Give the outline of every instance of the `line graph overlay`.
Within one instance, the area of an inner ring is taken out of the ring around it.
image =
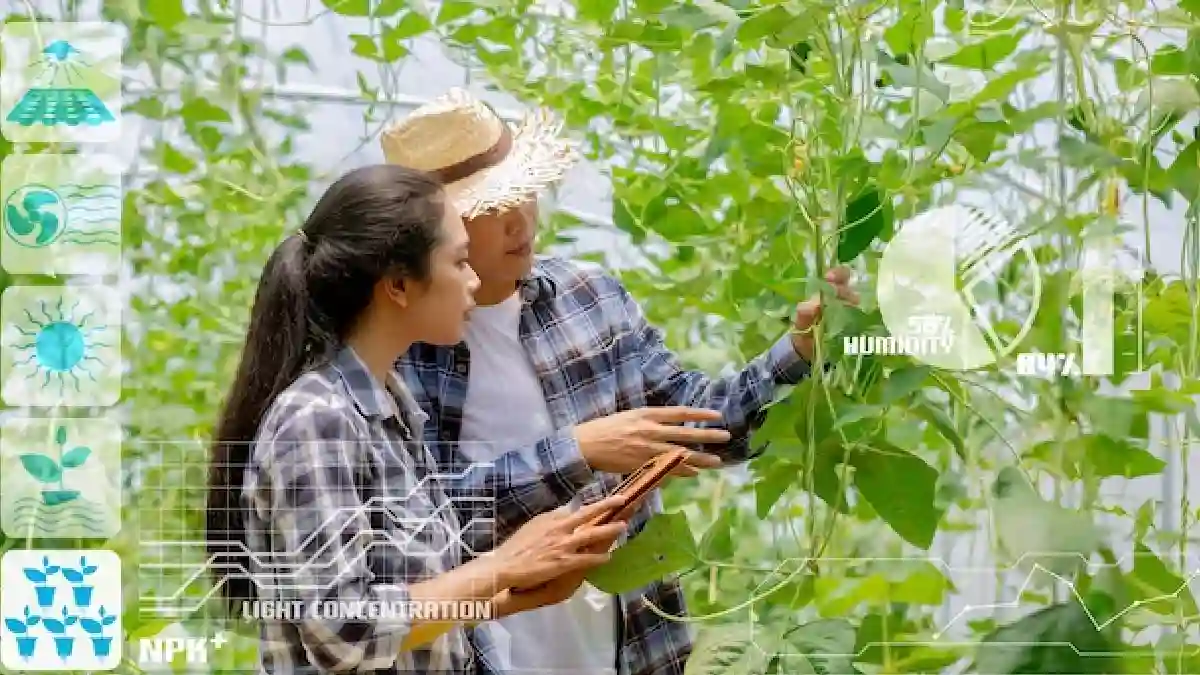
[[[407,577],[452,548],[465,560],[491,549],[495,522],[495,499],[483,492],[491,466],[475,461],[432,472],[410,458],[389,457],[387,463],[367,466],[356,464],[337,476],[354,475],[354,485],[337,486],[312,497],[289,497],[277,503],[294,505],[289,512],[276,512],[259,521],[275,497],[245,505],[251,508],[247,529],[262,528],[264,522],[300,523],[286,547],[254,545],[272,534],[260,532],[244,541],[207,542],[205,512],[210,466],[205,445],[198,442],[137,444],[130,454],[145,459],[135,471],[139,545],[139,614],[167,620],[200,619],[225,615],[216,609],[221,589],[233,579],[248,580],[261,600],[271,601],[298,595],[317,597],[341,581],[331,569],[369,569],[373,575]],[[327,454],[306,452],[344,467],[348,444],[339,441]],[[373,453],[394,451],[365,443],[354,455],[374,457]],[[299,474],[291,478],[301,489],[306,478]],[[416,566],[397,570],[395,564]]]
[[[1044,542],[1008,556],[990,537],[987,522],[996,517],[994,508],[978,514],[975,531],[966,531],[967,523],[959,521],[960,529],[940,531],[930,553],[916,552],[910,555],[809,558],[791,555],[753,566],[712,561],[721,575],[730,574],[748,591],[730,595],[714,612],[690,618],[701,632],[715,617],[744,624],[757,651],[783,659],[808,659],[814,655],[779,637],[781,632],[845,616],[853,627],[849,642],[828,643],[820,655],[844,659],[848,671],[850,661],[866,658],[865,664],[877,664],[882,653],[899,660],[935,660],[957,653],[959,658],[1018,647],[1021,635],[1006,628],[1050,606],[1073,609],[1085,631],[1108,634],[1118,629],[1125,644],[1120,653],[1126,658],[1161,660],[1178,620],[1196,622],[1200,556],[1192,544],[1180,551],[1178,534],[1166,529],[1179,520],[1154,504],[1163,487],[1160,474],[1130,478],[1114,477],[1103,480],[1092,521],[1104,533],[1102,546],[1113,549],[1114,561],[1106,564],[1100,557],[1040,550],[1070,546],[1071,533],[1057,532],[1062,541],[1039,536],[1037,520],[1024,519],[1028,542]],[[1190,660],[1181,672],[1200,672],[1200,649],[1193,628],[1171,655]],[[1091,590],[1114,590],[1107,606],[1096,601],[1063,570],[1075,567],[1091,580]],[[1077,640],[1068,651],[1086,658],[1112,656],[1105,649]],[[1042,499],[1053,502],[1052,488],[1045,473],[1037,483]],[[779,662],[786,672],[807,672],[808,665]],[[905,605],[939,608],[916,615],[905,611]],[[1002,642],[983,641],[985,634],[1006,630]],[[1184,486],[1192,503],[1200,496],[1200,485]],[[1073,504],[1080,496],[1067,492],[1059,504]],[[1040,646],[1066,645],[1061,640],[1047,639]],[[861,546],[895,548],[879,541]],[[981,486],[991,484],[991,476],[979,476]],[[924,672],[936,672],[956,659],[947,662]]]
[[[973,578],[1007,576],[1021,580],[1011,594],[1013,599],[989,603],[965,604],[947,620],[942,622],[924,639],[917,637],[864,641],[844,653],[825,651],[819,655],[825,659],[857,659],[873,648],[886,647],[931,647],[950,648],[974,647],[981,644],[950,633],[973,619],[992,619],[997,612],[1011,614],[1007,621],[1017,620],[1033,602],[1026,595],[1049,581],[1066,599],[1075,601],[1095,628],[1101,632],[1141,609],[1166,601],[1180,600],[1200,588],[1200,555],[1189,556],[1189,569],[1175,588],[1144,592],[1143,597],[1129,600],[1124,606],[1112,608],[1106,619],[1097,617],[1084,602],[1084,597],[1070,579],[1046,569],[1037,560],[1049,557],[1072,557],[1080,561],[1089,576],[1098,577],[1103,571],[1116,570],[1129,575],[1141,561],[1159,564],[1160,557],[1152,552],[1126,554],[1112,563],[1089,562],[1079,555],[1061,556],[1055,552],[1029,552],[1009,565],[998,567],[953,565],[939,557],[851,558],[789,558],[780,561],[767,573],[781,580],[762,584],[766,588],[782,585],[810,573],[813,563],[819,563],[826,575],[840,567],[856,570],[890,568],[895,578],[904,577],[896,569],[904,567],[931,566],[948,577],[954,576],[953,586],[968,586]],[[752,644],[760,653],[785,658],[810,658],[814,654],[778,652],[775,633],[760,626],[752,609],[746,628]],[[1068,642],[1051,641],[1032,643],[1005,640],[1004,647],[1033,646],[1065,646],[1082,656],[1108,656],[1117,652],[1080,649]],[[1125,649],[1119,653],[1128,656],[1151,656],[1162,653],[1153,644],[1143,648]]]

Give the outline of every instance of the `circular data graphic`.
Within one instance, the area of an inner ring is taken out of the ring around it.
[[[877,290],[878,304],[885,325],[896,343],[920,346],[907,352],[927,365],[954,370],[968,370],[989,366],[1016,349],[1033,325],[1041,292],[1041,281],[1031,245],[1012,225],[965,206],[940,207],[919,215],[903,225],[881,255]],[[1016,287],[1011,287],[1006,273],[1018,258],[1033,272],[1019,275]],[[1018,326],[1015,334],[1001,335],[999,323]],[[1015,306],[1004,299],[1017,299]]]

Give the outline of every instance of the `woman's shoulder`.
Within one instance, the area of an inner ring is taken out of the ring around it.
[[[259,427],[258,440],[263,441],[299,436],[321,435],[323,431],[331,428],[353,426],[353,403],[333,368],[325,366],[304,373],[275,398],[267,410]]]

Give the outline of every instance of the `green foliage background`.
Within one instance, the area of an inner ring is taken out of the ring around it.
[[[622,277],[690,363],[715,372],[759,353],[779,335],[796,300],[826,289],[817,281],[832,264],[852,264],[866,296],[861,311],[833,305],[822,328],[822,353],[840,366],[783,395],[755,440],[765,449],[747,469],[675,484],[666,494],[673,511],[643,536],[685,580],[701,638],[691,672],[780,672],[1199,673],[1189,534],[1199,515],[1188,497],[1189,438],[1200,430],[1192,395],[1200,391],[1197,295],[1200,198],[1200,4],[1129,1],[795,0],[574,0],[555,12],[525,0],[449,0],[429,6],[407,1],[325,0],[323,12],[372,19],[372,32],[351,35],[354,54],[390,69],[410,58],[413,40],[431,37],[506,93],[557,109],[592,159],[612,167],[613,222],[648,260]],[[180,555],[139,547],[139,540],[186,538],[203,526],[204,440],[232,372],[261,263],[330,177],[297,157],[296,141],[309,133],[304,110],[245,85],[265,68],[312,67],[302,44],[275,53],[237,21],[238,2],[203,0],[190,12],[180,0],[106,1],[103,16],[130,28],[126,65],[143,66],[157,86],[128,96],[126,113],[181,128],[182,134],[142,149],[126,193],[123,225],[135,291],[126,334],[130,373],[121,409],[129,430],[126,528],[110,543],[128,561],[126,628],[131,638],[155,634],[166,625],[137,615],[139,587],[177,588],[188,570],[137,580],[137,564]],[[1184,213],[1185,237],[1178,264],[1151,261],[1138,322],[1136,290],[1118,297],[1118,385],[1137,369],[1138,345],[1155,376],[1122,394],[1091,380],[1017,380],[1009,362],[970,374],[928,369],[905,357],[852,358],[841,354],[841,335],[882,332],[870,287],[881,249],[906,217],[971,195],[990,194],[1006,215],[1033,228],[1045,284],[1035,327],[1020,350],[1072,351],[1081,308],[1077,274],[1083,236],[1124,226],[1148,248],[1155,230],[1154,203]],[[1024,585],[1024,570],[960,570],[938,561],[959,544],[1012,553],[1005,531],[1076,550],[1095,565],[1065,570],[1075,587]],[[1184,474],[1180,503],[1120,504],[1109,487],[1164,472],[1169,463]],[[1000,497],[990,489],[999,468],[1017,463],[1053,503],[1074,500],[1077,515]],[[217,656],[214,673],[254,667],[255,639],[248,631]],[[947,615],[975,585],[987,583],[991,608]],[[384,94],[359,78],[369,123],[388,116]],[[568,241],[583,224],[558,213],[545,243]],[[1080,534],[1103,516],[1114,530],[1095,543]],[[1164,416],[1176,426],[1166,443],[1150,432]],[[150,293],[169,284],[188,291],[180,297]],[[287,131],[283,138],[262,131],[266,119]],[[4,277],[3,285],[62,281]],[[199,601],[209,589],[190,583],[186,591]],[[1182,514],[1168,529],[1165,509]],[[34,543],[7,538],[5,549]],[[181,95],[163,93],[182,80]]]

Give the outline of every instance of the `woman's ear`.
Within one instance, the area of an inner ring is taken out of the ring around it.
[[[389,299],[401,307],[407,307],[409,300],[407,286],[403,277],[399,275],[386,279],[384,283],[385,291]]]

